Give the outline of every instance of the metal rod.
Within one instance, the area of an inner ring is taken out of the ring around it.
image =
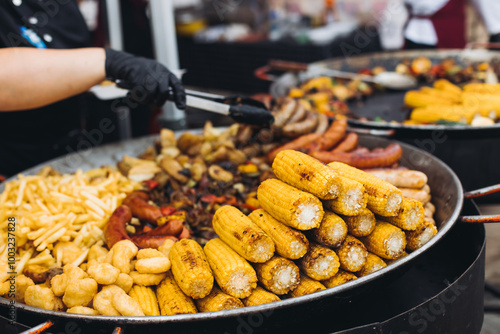
[[[464,197],[467,198],[475,198],[484,196],[495,193],[500,191],[500,184],[496,184],[498,185],[494,185],[482,188],[464,193]]]
[[[119,0],[106,0],[106,6],[108,26],[109,38],[110,45],[112,49],[119,50],[123,50],[123,44],[122,27],[120,5]]]
[[[120,327],[116,327],[113,331],[112,334],[124,334],[125,331]]]
[[[172,0],[149,0],[150,7],[153,42],[156,59],[172,71],[179,69],[179,65],[177,41],[175,26],[174,10]],[[183,129],[186,125],[186,116],[184,111],[177,109],[173,103],[166,103],[163,107],[162,120],[163,126],[175,129]]]
[[[28,330],[22,332],[19,334],[39,334],[43,333],[49,328],[53,326],[54,324],[53,322],[49,320]]]
[[[500,216],[493,216],[495,215],[488,216],[484,215],[480,215],[478,216],[461,216],[459,219],[464,223],[496,223],[500,222]]]

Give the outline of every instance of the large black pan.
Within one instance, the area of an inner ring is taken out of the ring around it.
[[[171,332],[194,333],[204,332],[217,333],[239,333],[274,332],[284,330],[290,330],[311,325],[314,329],[314,322],[308,323],[311,319],[324,319],[324,321],[342,321],[342,319],[333,319],[329,310],[351,302],[374,286],[386,284],[393,278],[403,274],[421,255],[439,242],[450,230],[459,219],[464,199],[463,190],[459,180],[452,170],[437,158],[423,151],[402,143],[403,150],[402,164],[410,168],[420,170],[428,175],[428,183],[432,190],[433,202],[436,207],[435,219],[439,230],[438,234],[420,249],[379,271],[337,287],[297,298],[288,299],[269,304],[233,310],[198,314],[150,317],[114,317],[81,315],[43,310],[22,304],[15,304],[19,322],[33,326],[49,319],[60,324],[72,324],[73,328],[90,329],[94,332],[111,333],[116,326],[125,326],[127,333],[138,332]],[[124,154],[137,155],[153,142],[153,136],[104,146],[80,153],[75,153],[46,163],[63,172],[74,172],[77,168],[88,169],[107,164],[115,165]],[[368,147],[385,146],[390,142],[383,138],[370,137],[361,139],[361,143]],[[9,300],[0,298],[0,307],[3,313],[9,309]],[[25,172],[25,174],[33,174],[42,167],[38,166]]]
[[[366,117],[370,120],[349,119],[350,126],[380,130],[390,130],[394,138],[422,149],[436,156],[445,162],[458,176],[466,190],[476,189],[500,182],[500,168],[496,165],[494,157],[500,156],[500,123],[481,127],[442,125],[405,125],[400,123],[378,122],[372,120],[377,116],[388,121],[393,120],[402,121],[407,118],[409,111],[403,107],[404,92],[387,90],[369,97],[361,104],[351,103],[350,107],[357,115]],[[351,72],[356,72],[363,68],[372,68],[376,66],[382,66],[390,70],[394,69],[397,64],[406,59],[413,59],[420,56],[428,57],[434,63],[440,63],[443,59],[452,58],[458,64],[466,65],[481,62],[500,63],[500,52],[478,49],[468,50],[431,50],[403,51],[367,54],[321,61],[309,64],[307,72],[298,74],[289,72],[275,78],[270,88],[270,92],[274,97],[286,95],[291,87],[296,87],[303,79],[313,75],[319,75],[322,69],[338,69]],[[496,195],[486,198],[490,201],[500,201],[500,196]]]

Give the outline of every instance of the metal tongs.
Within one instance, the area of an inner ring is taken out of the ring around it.
[[[263,103],[254,99],[238,96],[225,96],[186,89],[186,105],[195,108],[225,115],[230,117],[237,122],[253,125],[268,126],[274,122],[274,117]]]

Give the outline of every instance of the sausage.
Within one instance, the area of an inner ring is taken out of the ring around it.
[[[339,142],[340,142],[345,135],[347,128],[347,121],[344,119],[338,119],[340,120],[335,120],[319,139],[318,141],[313,142],[305,148],[308,152],[319,151],[328,151],[333,147]]]
[[[277,111],[273,111],[272,113],[275,119],[273,125],[274,128],[279,128],[283,127],[290,117],[291,117],[295,110],[297,103],[296,101],[290,98],[286,98]]]
[[[174,236],[167,235],[149,236],[144,236],[140,235],[142,236],[133,236],[130,238],[132,242],[140,248],[152,248],[156,249],[162,245],[165,240],[169,239],[175,241],[179,239]]]
[[[282,129],[282,133],[285,137],[294,138],[304,134],[310,133],[316,126],[318,122],[318,114],[311,111],[307,111],[305,119],[299,122],[286,124]]]
[[[141,234],[141,236],[152,236],[165,235],[176,236],[176,237],[181,233],[183,229],[183,222],[177,219],[173,219],[162,225],[151,230]]]
[[[315,130],[315,133],[319,134],[323,134],[328,128],[329,124],[329,120],[327,115],[323,113],[318,113],[318,122],[317,126]]]
[[[329,152],[349,152],[353,150],[357,147],[359,140],[359,136],[355,133],[352,132],[347,134],[341,142]]]
[[[416,188],[420,189],[426,185],[428,180],[427,175],[420,171],[412,170],[397,170],[392,169],[388,170],[371,170],[367,171],[367,172],[384,180],[392,184],[397,187],[412,188]]]
[[[274,149],[267,154],[267,158],[270,163],[272,163],[274,159],[279,152],[283,150],[289,149],[296,150],[303,149],[310,144],[322,136],[321,135],[314,133],[309,134],[303,135],[285,144]]]
[[[327,163],[334,161],[339,161],[361,169],[369,168],[388,167],[398,162],[402,155],[402,149],[400,145],[396,144],[391,144],[381,151],[364,153],[342,152],[316,151],[308,153],[322,162]]]
[[[307,115],[308,110],[299,102],[298,102],[294,111],[294,112],[287,122],[287,123],[285,126],[285,127],[290,124],[298,122],[303,120]]]
[[[106,243],[109,249],[118,241],[126,239],[130,239],[127,233],[125,228],[127,223],[131,221],[132,217],[131,211],[129,207],[125,205],[120,205],[112,214],[108,221],[106,226],[104,232]]]
[[[133,192],[124,199],[122,203],[130,208],[132,215],[142,221],[150,223],[156,225],[156,220],[162,216],[160,208],[149,204],[148,201],[150,196],[143,192]]]

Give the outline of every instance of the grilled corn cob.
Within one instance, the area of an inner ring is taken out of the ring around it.
[[[449,81],[445,79],[439,79],[434,82],[434,88],[448,92],[456,95],[460,95],[462,93],[462,89]]]
[[[357,181],[363,184],[367,192],[368,196],[367,208],[374,213],[384,216],[393,216],[397,214],[402,204],[403,197],[400,190],[389,183],[382,180],[368,173],[340,162],[332,162],[329,165],[338,171],[340,175]]]
[[[159,307],[157,298],[155,293],[151,287],[142,286],[134,285],[129,292],[129,296],[136,300],[140,305],[143,311],[146,316],[156,316],[160,315]]]
[[[294,260],[303,256],[307,251],[309,243],[304,234],[285,225],[278,221],[263,209],[256,209],[248,217],[266,233],[274,241],[276,253],[286,258]]]
[[[268,290],[279,295],[285,294],[296,288],[300,281],[299,269],[295,263],[283,257],[278,256],[274,256],[270,260],[264,263],[259,263],[254,265],[260,283]]]
[[[414,251],[421,247],[425,244],[433,237],[438,233],[437,229],[435,225],[431,219],[425,218],[423,224],[415,230],[411,231],[405,232],[407,241],[407,246],[406,246],[409,251]]]
[[[321,282],[325,287],[330,288],[343,284],[356,279],[358,277],[357,276],[350,272],[345,271],[341,269],[339,269],[339,271],[332,277],[326,280],[321,281]]]
[[[341,216],[346,223],[348,228],[348,232],[352,235],[356,237],[360,237],[369,235],[373,230],[375,228],[376,222],[375,216],[369,209],[365,208],[358,215],[354,216]]]
[[[156,288],[156,293],[158,300],[161,315],[167,315],[184,314],[197,313],[197,310],[192,299],[181,290],[175,280],[171,271],[167,271],[166,276]]]
[[[294,187],[312,194],[321,199],[332,199],[338,196],[340,189],[340,185],[336,171],[314,158],[304,153],[293,150],[283,150],[277,154],[272,165],[272,169],[275,175],[282,181]]]
[[[366,248],[362,242],[352,236],[348,235],[345,240],[340,247],[335,250],[339,258],[340,268],[347,271],[354,272],[359,271],[363,267],[366,262],[367,252]]]
[[[429,95],[438,97],[439,98],[444,98],[454,103],[460,103],[462,96],[461,98],[462,93],[460,91],[460,94],[450,92],[446,90],[439,89],[423,86],[420,90],[420,91]]]
[[[369,252],[367,256],[367,260],[365,264],[361,270],[354,274],[358,277],[362,277],[379,270],[387,266],[383,259],[374,254]]]
[[[452,105],[450,106],[436,105],[434,106],[429,106],[421,108],[417,108],[413,109],[410,115],[410,119],[417,122],[422,123],[433,123],[442,120],[470,124],[476,113],[479,113],[479,109],[466,107],[462,105]]]
[[[240,299],[234,297],[227,294],[223,292],[215,285],[210,293],[210,294],[203,298],[195,300],[197,308],[201,312],[213,312],[217,311],[234,309],[244,307],[244,306]]]
[[[290,297],[297,297],[312,293],[319,291],[325,290],[326,288],[323,284],[317,281],[310,278],[302,273],[301,272],[300,278],[300,282],[298,286],[292,291],[288,293],[289,298]]]
[[[455,102],[444,97],[440,97],[428,94],[429,93],[413,90],[406,93],[404,98],[404,102],[408,107],[415,108],[431,106],[438,106],[453,105]]]
[[[329,278],[336,274],[339,268],[339,259],[337,255],[333,250],[315,243],[311,242],[307,253],[301,259],[297,260],[297,264],[302,271],[308,276],[316,280],[324,280]]]
[[[264,262],[270,259],[274,253],[275,249],[274,243],[268,235],[239,210],[232,206],[226,205],[219,208],[215,213],[213,217],[212,223],[214,230],[222,240],[240,255],[247,260],[253,262]]]
[[[352,216],[356,215],[366,207],[368,199],[368,196],[365,189],[361,183],[357,181],[341,176],[339,176],[340,184],[340,190],[339,195],[335,199],[323,201],[324,208],[334,212],[338,214]]]
[[[204,247],[204,251],[211,268],[216,281],[220,288],[226,293],[237,298],[244,298],[249,296],[257,284],[257,277],[254,269],[247,261],[233,250],[218,237],[207,242]]]
[[[249,297],[242,299],[242,301],[246,307],[264,304],[282,300],[277,296],[277,295],[273,293],[266,290],[259,286],[257,286],[252,292],[252,293]]]
[[[169,258],[171,262],[171,270],[177,283],[185,294],[195,299],[204,297],[209,294],[213,286],[214,278],[209,264],[201,246],[195,241],[191,239],[181,239],[174,244],[169,254]]]
[[[404,230],[414,230],[418,228],[423,222],[424,218],[424,208],[421,202],[414,199],[408,198],[404,198],[402,207],[400,211],[397,216],[391,217],[383,217],[383,221],[384,220]]]
[[[385,259],[398,259],[403,253],[406,246],[406,242],[405,233],[399,228],[389,223],[378,220],[377,221],[374,231],[369,235],[365,237],[361,237],[360,239],[366,247],[368,251],[373,253]]]
[[[277,179],[267,179],[261,183],[258,188],[257,195],[260,206],[264,209],[276,219],[286,225],[302,230],[308,230],[319,226],[324,214],[322,203],[318,198],[311,194],[297,189]]]
[[[476,83],[469,83],[471,84],[466,84],[463,88],[464,92],[470,93],[487,94],[496,95],[500,95],[500,84],[496,84]]]
[[[344,240],[347,234],[347,226],[343,219],[333,212],[325,211],[322,222],[319,227],[314,229],[310,230],[311,239],[318,243],[328,247],[338,247]]]

